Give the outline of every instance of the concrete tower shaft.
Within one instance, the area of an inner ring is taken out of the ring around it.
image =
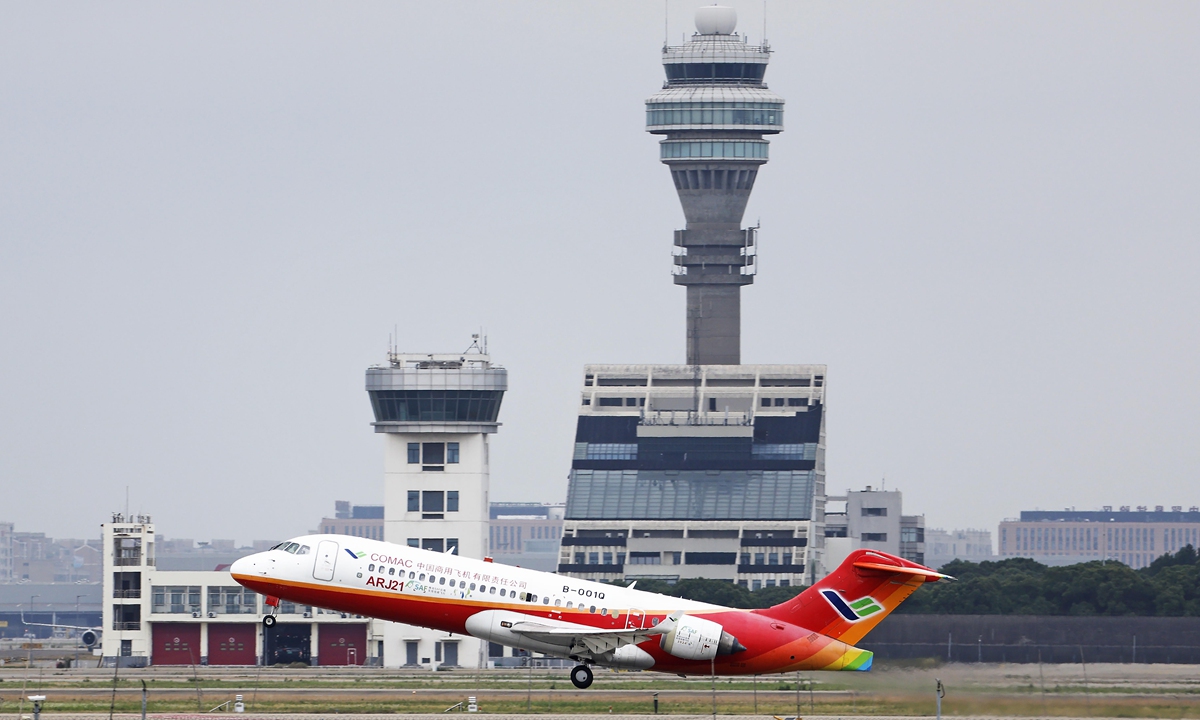
[[[660,142],[660,160],[669,167],[685,215],[686,229],[676,231],[674,281],[687,287],[687,364],[740,364],[740,286],[752,283],[755,272],[755,229],[740,227],[759,168],[769,160],[767,135],[782,132],[783,99],[768,90],[763,80],[770,53],[768,45],[751,46],[735,32],[736,18],[733,9],[710,5],[697,11],[697,33],[683,46],[663,46],[663,60],[667,79],[662,90],[647,100],[647,132],[665,136]]]

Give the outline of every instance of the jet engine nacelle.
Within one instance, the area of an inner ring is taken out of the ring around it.
[[[674,625],[660,640],[660,648],[673,656],[690,660],[709,660],[719,655],[726,655],[746,650],[734,636],[724,631],[721,625],[710,620],[690,615],[683,615],[677,618],[672,618]]]
[[[100,641],[100,632],[97,630],[93,630],[89,629],[84,631],[80,636],[80,640],[86,647],[91,648],[98,644]]]

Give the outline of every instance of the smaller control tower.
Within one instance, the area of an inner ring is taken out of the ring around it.
[[[366,386],[375,416],[374,431],[384,434],[384,539],[389,542],[479,558],[489,555],[489,461],[488,436],[499,429],[498,414],[507,384],[507,370],[492,363],[484,348],[475,343],[468,352],[457,354],[413,354],[389,353],[388,364],[366,369]],[[388,622],[384,630],[384,663],[386,667],[457,665],[474,667],[486,660],[479,640]]]
[[[770,92],[763,81],[770,55],[768,45],[750,46],[744,37],[734,32],[737,18],[733,8],[709,5],[696,11],[696,32],[684,46],[663,46],[665,87],[646,101],[648,133],[665,136],[660,143],[660,160],[669,167],[686,219],[686,228],[675,232],[674,282],[687,287],[687,365],[736,365],[740,363],[740,287],[754,282],[756,229],[740,227],[759,168],[768,161],[768,142],[763,136],[782,132],[784,99]]]

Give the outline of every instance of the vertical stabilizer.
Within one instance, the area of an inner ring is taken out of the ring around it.
[[[885,617],[924,583],[953,579],[921,565],[881,551],[858,550],[851,553],[835,571],[791,600],[760,612],[768,616],[789,622],[852,645],[858,642]]]

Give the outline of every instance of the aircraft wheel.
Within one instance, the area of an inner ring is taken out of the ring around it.
[[[265,627],[270,628],[276,626],[276,617],[272,615],[268,615],[263,618],[263,623]]]
[[[593,673],[587,665],[582,664],[575,667],[571,672],[571,681],[576,688],[585,689],[589,687],[593,681]]]

